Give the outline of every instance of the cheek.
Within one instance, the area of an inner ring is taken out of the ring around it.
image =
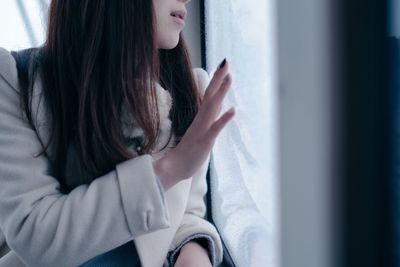
[[[180,36],[180,29],[173,24],[172,21],[164,20],[166,21],[160,21],[160,23],[157,23],[157,33],[156,35],[158,48],[165,49],[170,49],[174,48],[178,44]]]

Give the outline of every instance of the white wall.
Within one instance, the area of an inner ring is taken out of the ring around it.
[[[335,0],[305,0],[301,1],[279,0],[278,5],[279,70],[280,144],[281,201],[282,267],[296,267],[300,266],[315,267],[337,267],[339,261],[335,252],[335,245],[337,234],[335,234],[337,218],[334,205],[336,169],[334,143],[338,130],[334,116],[335,108],[339,107],[335,98],[336,87],[335,80],[335,32],[334,25],[338,25],[333,19]]]

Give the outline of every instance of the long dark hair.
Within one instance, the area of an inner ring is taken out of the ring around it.
[[[113,169],[115,165],[134,156],[128,149],[122,134],[121,115],[121,106],[126,105],[130,114],[144,131],[146,138],[143,149],[144,153],[149,153],[155,145],[160,125],[154,81],[159,81],[162,87],[169,91],[174,101],[170,115],[173,131],[177,138],[182,137],[193,120],[200,104],[199,91],[195,84],[188,52],[182,36],[176,48],[169,50],[160,50],[156,48],[154,35],[156,24],[152,0],[52,0],[50,8],[47,40],[40,50],[40,72],[43,82],[43,90],[47,106],[51,116],[51,141],[44,145],[42,153],[46,153],[50,143],[54,148],[53,172],[62,183],[68,146],[74,141],[84,171],[94,178]],[[30,102],[31,94],[21,94],[28,118],[32,125]]]

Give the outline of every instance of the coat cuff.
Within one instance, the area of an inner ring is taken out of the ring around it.
[[[132,234],[134,231],[136,236],[149,233],[158,230],[170,227],[169,216],[168,210],[165,201],[163,189],[157,176],[155,175],[152,162],[152,157],[149,155],[143,155],[124,162],[116,166],[116,170],[118,175],[118,179],[121,192],[122,202],[125,212],[127,223]],[[132,188],[136,188],[136,194],[132,194]],[[138,234],[138,229],[141,229]]]
[[[194,234],[190,236],[183,240],[181,244],[173,250],[169,252],[168,257],[169,266],[172,267],[174,266],[179,255],[180,251],[181,248],[186,244],[191,241],[194,241],[198,243],[208,251],[208,254],[213,267],[217,266],[216,254],[216,250],[214,241],[209,235],[205,234],[199,234]]]

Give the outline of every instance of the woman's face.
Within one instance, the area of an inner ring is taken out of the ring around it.
[[[185,24],[186,14],[187,14],[185,5],[191,0],[153,0],[153,3],[156,15],[157,23],[156,35],[155,36],[156,40],[156,44],[159,49],[171,49],[177,46],[179,39],[180,32],[183,30]]]

